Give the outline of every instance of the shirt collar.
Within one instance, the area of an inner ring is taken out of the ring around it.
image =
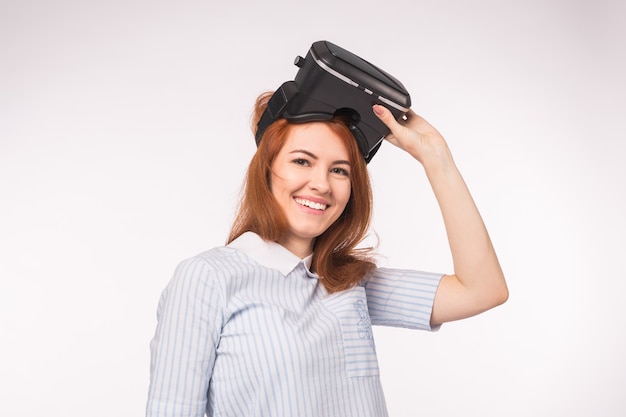
[[[285,276],[288,274],[302,262],[305,266],[309,275],[315,275],[310,272],[310,268],[312,260],[312,254],[302,259],[297,256],[281,245],[275,242],[263,240],[260,236],[253,232],[245,232],[226,246],[242,251],[258,263],[267,267],[278,270]]]

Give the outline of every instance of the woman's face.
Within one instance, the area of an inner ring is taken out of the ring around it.
[[[348,153],[341,139],[326,123],[317,123],[296,124],[292,126],[284,145],[273,162],[271,176],[271,191],[287,217],[290,229],[288,235],[281,244],[300,257],[304,257],[311,253],[314,240],[336,221],[347,205],[351,193],[350,164]]]

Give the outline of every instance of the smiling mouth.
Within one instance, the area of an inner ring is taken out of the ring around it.
[[[323,211],[327,209],[328,205],[322,203],[314,202],[306,199],[298,198],[293,199],[300,205],[308,207],[315,210]]]

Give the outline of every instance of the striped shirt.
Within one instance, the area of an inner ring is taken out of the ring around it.
[[[311,257],[301,259],[277,243],[263,241],[258,235],[248,232],[227,246],[215,248],[180,263],[159,301],[157,329],[151,343],[151,375],[146,416],[151,417],[200,416],[219,417],[241,416],[311,417],[388,416],[381,385],[371,324],[431,330],[429,323],[434,297],[441,275],[416,271],[379,268],[352,289],[328,294],[317,275],[309,270]]]

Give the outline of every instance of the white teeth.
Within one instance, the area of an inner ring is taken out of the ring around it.
[[[309,200],[298,198],[294,199],[298,204],[312,208],[316,210],[325,210],[328,206],[325,204],[313,202]]]

